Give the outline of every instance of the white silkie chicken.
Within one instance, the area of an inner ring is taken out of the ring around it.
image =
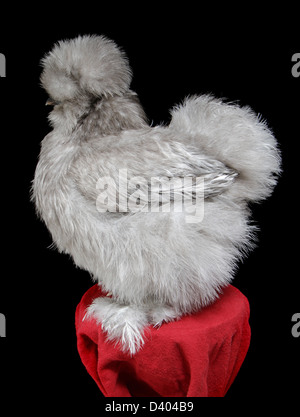
[[[49,116],[53,130],[44,138],[32,188],[32,196],[39,214],[50,231],[57,249],[72,256],[76,265],[90,272],[92,276],[111,297],[96,298],[87,311],[85,320],[95,317],[107,335],[107,339],[120,345],[121,350],[133,355],[140,349],[145,341],[145,328],[151,324],[157,326],[198,310],[214,301],[231,280],[237,263],[252,247],[254,227],[250,226],[248,202],[259,202],[271,194],[280,170],[280,155],[276,141],[267,126],[249,108],[225,103],[208,95],[190,97],[171,111],[172,119],[168,126],[150,127],[136,94],[130,90],[131,71],[124,53],[110,40],[102,36],[83,36],[75,39],[59,42],[42,61],[43,68],[41,83],[49,95],[48,104],[55,106]]]

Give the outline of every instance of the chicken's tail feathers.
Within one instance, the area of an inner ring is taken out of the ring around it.
[[[235,191],[240,198],[253,201],[260,201],[269,196],[277,182],[277,178],[280,173],[281,158],[276,139],[265,122],[248,107],[241,107],[235,104],[225,102],[210,95],[188,97],[181,105],[176,107],[171,111],[172,119],[170,125],[170,129],[174,130],[190,140],[192,139],[193,145],[197,146],[201,152],[222,162],[227,166],[237,171],[239,175],[235,184]]]

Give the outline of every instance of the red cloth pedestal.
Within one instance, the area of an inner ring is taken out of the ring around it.
[[[236,377],[245,357],[250,343],[249,306],[247,298],[233,286],[227,286],[218,300],[213,304],[190,316],[186,316],[175,322],[166,323],[157,329],[150,326],[146,332],[146,342],[142,349],[133,357],[123,353],[112,343],[105,341],[105,335],[94,319],[82,321],[87,308],[95,298],[103,295],[98,285],[94,285],[84,295],[76,310],[76,324],[77,344],[80,357],[88,372],[96,382],[99,388],[106,397],[223,397]]]

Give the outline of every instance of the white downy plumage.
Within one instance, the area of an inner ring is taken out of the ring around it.
[[[211,96],[192,96],[171,111],[172,119],[169,126],[150,127],[136,94],[130,90],[131,71],[125,54],[111,41],[102,36],[83,36],[75,39],[59,42],[42,61],[43,69],[41,81],[54,107],[49,117],[53,130],[43,140],[32,189],[32,198],[39,214],[51,233],[57,250],[71,255],[76,265],[88,271],[103,289],[111,293],[113,298],[104,297],[96,299],[88,309],[85,320],[95,317],[107,334],[107,339],[120,344],[120,348],[132,355],[141,348],[145,340],[144,330],[150,324],[157,326],[198,310],[215,300],[232,279],[237,263],[252,247],[255,228],[249,224],[248,202],[259,202],[271,194],[280,170],[280,155],[276,141],[268,127],[248,108],[226,103]],[[201,202],[199,215],[196,210],[197,202]],[[127,210],[121,207],[121,201],[127,203]]]

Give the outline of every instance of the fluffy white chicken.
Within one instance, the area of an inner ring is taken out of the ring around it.
[[[39,214],[48,228],[59,251],[71,255],[76,265],[88,271],[99,285],[112,296],[94,299],[84,319],[96,318],[109,340],[118,344],[123,351],[133,355],[141,348],[146,339],[145,329],[149,325],[157,326],[198,310],[215,300],[232,279],[237,262],[252,248],[254,227],[249,224],[248,202],[259,202],[271,194],[280,170],[280,156],[276,141],[267,126],[248,108],[225,103],[211,96],[193,96],[172,110],[172,120],[168,126],[150,127],[136,94],[130,90],[131,71],[126,57],[114,42],[102,36],[83,36],[75,39],[59,42],[42,61],[43,68],[41,83],[49,95],[48,104],[55,105],[49,117],[53,130],[44,138],[32,188],[32,196]]]

